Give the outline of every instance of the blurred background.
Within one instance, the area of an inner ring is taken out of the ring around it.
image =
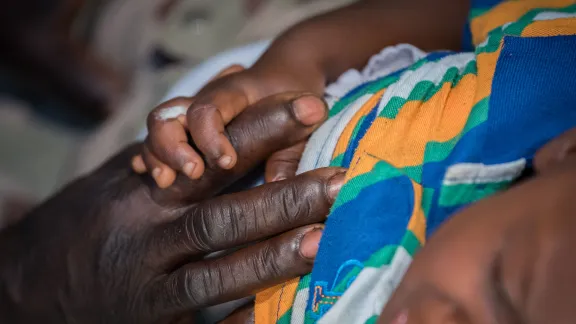
[[[133,141],[143,127],[146,115],[182,75],[204,60],[221,51],[260,40],[271,39],[298,21],[349,3],[355,0],[3,0],[0,6],[0,95],[0,225],[11,217],[18,217],[72,179],[92,169],[123,146]]]

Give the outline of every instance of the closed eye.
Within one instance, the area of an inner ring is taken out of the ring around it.
[[[502,253],[500,250],[494,258],[490,267],[490,271],[488,283],[489,287],[489,296],[491,296],[489,303],[493,309],[493,315],[495,313],[496,323],[501,324],[523,324],[524,322],[517,311],[507,290],[503,278],[503,258]]]

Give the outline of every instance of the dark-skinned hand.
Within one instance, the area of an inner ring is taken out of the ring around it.
[[[382,324],[477,324],[491,323],[506,324],[522,324],[573,323],[575,316],[576,263],[573,252],[576,247],[576,219],[573,214],[576,207],[576,128],[551,141],[540,150],[534,160],[535,176],[502,193],[474,204],[457,214],[444,224],[416,256],[407,273],[387,304],[377,323]],[[254,307],[246,306],[231,315],[221,324],[254,323]]]
[[[0,323],[171,323],[191,315],[203,307],[250,295],[259,290],[310,271],[321,234],[321,225],[343,181],[343,169],[322,169],[290,179],[227,195],[218,194],[274,152],[299,142],[308,137],[317,125],[305,126],[295,118],[293,103],[299,95],[284,94],[262,101],[230,123],[227,129],[230,141],[238,153],[238,160],[234,168],[225,170],[207,163],[206,173],[196,181],[180,178],[167,190],[158,189],[150,178],[138,175],[129,170],[129,161],[140,149],[140,145],[131,146],[91,174],[74,182],[30,213],[26,219],[0,233]],[[236,251],[211,258],[204,258],[210,253],[232,248]],[[319,109],[326,109],[321,100],[307,102]]]

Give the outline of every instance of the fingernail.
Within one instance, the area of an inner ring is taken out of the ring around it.
[[[194,169],[195,169],[196,165],[196,163],[191,162],[187,162],[183,167],[183,171],[188,177],[192,177]]]
[[[160,168],[154,168],[152,172],[152,177],[158,182],[160,176],[162,172],[162,169]]]
[[[225,155],[221,157],[220,157],[218,161],[218,163],[220,167],[225,169],[229,168],[232,162],[232,157]]]
[[[320,240],[323,232],[321,228],[317,228],[305,234],[300,243],[300,252],[302,256],[308,259],[313,259],[316,257],[319,247]]]
[[[344,184],[346,172],[344,171],[335,175],[329,180],[328,185],[328,195],[332,200],[333,201],[335,200],[343,185]]]
[[[140,155],[136,155],[138,156],[133,157],[132,161],[132,165],[135,172],[139,173],[143,173],[146,171],[146,167],[141,156]]]
[[[293,104],[294,113],[296,117],[300,122],[306,126],[311,126],[316,124],[320,122],[325,118],[326,114],[326,107],[322,101],[318,98],[313,96],[303,96],[305,97],[298,98]]]
[[[272,182],[276,182],[285,180],[288,178],[285,175],[281,174],[277,175],[272,179]]]

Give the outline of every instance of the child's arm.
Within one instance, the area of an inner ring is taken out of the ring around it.
[[[333,81],[345,71],[352,68],[360,68],[365,65],[368,59],[385,47],[402,43],[408,43],[425,50],[451,49],[456,50],[460,49],[462,34],[469,6],[468,0],[365,0],[354,4],[308,20],[293,27],[278,38],[251,70],[261,76],[273,76],[286,83],[286,76],[290,76],[294,82],[289,90],[300,90],[315,91],[318,95],[322,94],[326,83]]]
[[[235,165],[237,156],[226,136],[224,126],[246,108],[263,98],[278,93],[293,91],[306,91],[321,95],[327,82],[333,81],[346,70],[363,66],[371,56],[387,46],[402,43],[410,43],[425,50],[440,49],[458,49],[468,7],[468,0],[366,0],[303,22],[295,26],[279,37],[262,57],[252,68],[242,71],[237,69],[205,86],[190,104],[174,110],[177,114],[164,114],[172,121],[179,118],[181,123],[172,122],[165,126],[148,129],[151,133],[142,160],[139,156],[133,164],[138,171],[156,170],[153,174],[157,182],[163,186],[169,186],[175,177],[174,170],[181,171],[193,179],[200,177],[204,169],[204,159],[181,138],[172,141],[173,127],[186,127],[204,158],[218,163],[220,167],[227,169]],[[163,118],[161,114],[151,118],[155,120]]]

